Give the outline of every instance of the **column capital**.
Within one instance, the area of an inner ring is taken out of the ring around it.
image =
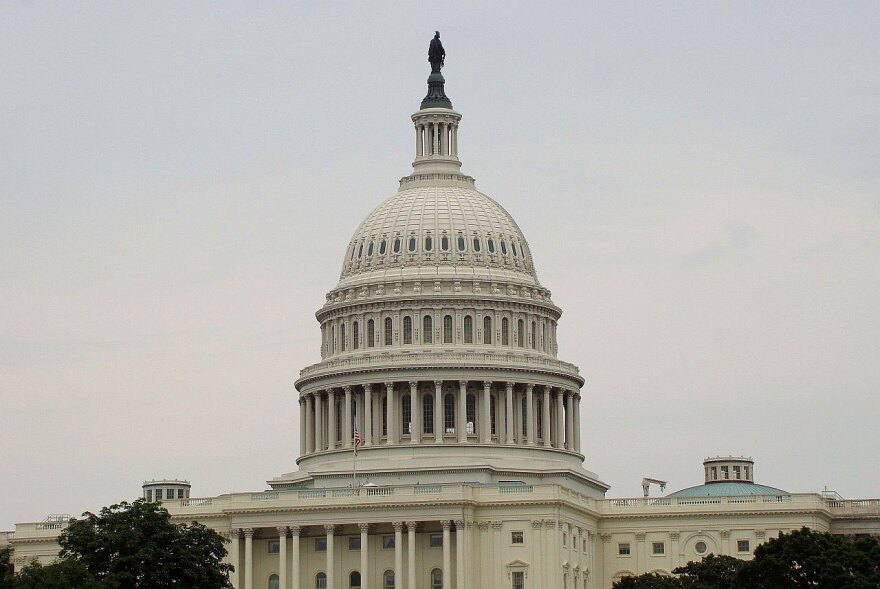
[[[502,529],[503,525],[503,521],[491,521],[490,523],[492,527],[494,530],[498,530]]]
[[[532,520],[531,525],[533,529],[538,529],[542,528],[544,524],[542,520]]]
[[[728,530],[721,530],[720,533],[720,537],[723,539],[728,539],[730,535],[730,531]]]
[[[673,531],[675,532],[670,532],[670,539],[674,540],[676,541],[680,539],[680,532],[678,531]]]
[[[331,387],[327,389],[327,392],[328,396],[335,396],[337,388],[335,387]]]
[[[352,387],[349,385],[345,385],[347,386],[343,386],[342,389],[346,395],[349,395],[351,393]]]
[[[417,389],[418,385],[418,381],[409,381],[409,385],[411,390],[413,390]]]
[[[545,529],[546,528],[551,529],[556,527],[556,523],[558,523],[554,520],[544,520]]]
[[[252,528],[243,528],[242,531],[246,539],[247,538],[253,538],[254,536],[255,530]]]
[[[438,388],[442,387],[443,380],[435,380],[433,381],[436,388]]]
[[[441,522],[441,526],[444,531],[446,531],[450,530],[452,526],[452,522],[449,520],[442,520]]]
[[[362,533],[369,533],[371,525],[372,524],[362,522],[357,525]]]
[[[400,521],[395,521],[397,522],[392,522],[392,525],[394,529],[395,533],[400,532],[402,532],[404,523]]]
[[[385,382],[386,389],[393,389],[394,385],[394,384],[393,380],[392,382]]]
[[[535,385],[532,383],[527,383],[526,386],[526,390],[530,393],[531,393]]]
[[[460,387],[466,387],[469,381],[465,380],[459,380],[459,383]]]
[[[298,525],[293,525],[288,527],[291,533],[291,535],[295,537],[300,535],[302,531],[302,527]]]
[[[337,525],[333,524],[324,524],[324,528],[326,533],[330,535],[334,534],[337,529]]]
[[[415,521],[406,521],[406,526],[409,531],[415,531],[417,527],[418,523]]]
[[[491,522],[485,521],[481,521],[477,523],[477,527],[482,531],[484,531],[488,530],[490,523]]]
[[[371,392],[372,388],[372,383],[367,383],[363,385],[364,390],[367,392]]]
[[[288,530],[288,526],[279,526],[276,528],[279,534],[279,537],[287,537]]]
[[[229,534],[230,532],[230,537],[234,539],[237,539],[241,537],[241,530],[238,528],[231,528]]]
[[[599,535],[602,541],[605,542],[610,542],[612,538],[612,534],[608,533],[600,533]]]
[[[640,542],[645,540],[646,538],[646,533],[644,532],[636,532],[635,535],[636,540]]]
[[[486,390],[490,389],[492,384],[492,381],[483,381],[483,385]]]
[[[454,521],[456,529],[457,530],[463,530],[464,528],[464,520],[460,519],[458,519]]]

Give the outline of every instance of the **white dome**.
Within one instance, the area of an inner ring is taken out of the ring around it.
[[[339,287],[366,280],[429,275],[452,275],[457,277],[518,282],[534,286],[539,285],[528,245],[520,229],[509,213],[493,199],[473,188],[453,185],[425,185],[401,190],[374,209],[355,231],[346,251]]]

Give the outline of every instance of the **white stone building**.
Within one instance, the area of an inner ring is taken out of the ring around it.
[[[270,491],[190,498],[188,481],[145,482],[144,497],[161,501],[178,521],[198,520],[230,537],[229,560],[235,565],[234,584],[239,589],[391,589],[600,589],[623,575],[654,571],[668,573],[679,565],[711,552],[748,558],[756,545],[780,532],[806,526],[838,533],[880,533],[880,500],[834,500],[815,494],[795,494],[755,484],[752,461],[733,457],[706,459],[704,485],[659,498],[605,499],[608,486],[585,467],[579,424],[582,379],[576,366],[558,358],[556,327],[562,313],[537,277],[529,245],[513,218],[495,200],[476,190],[473,178],[461,173],[458,149],[460,115],[445,95],[441,73],[429,77],[429,93],[413,116],[415,147],[413,173],[401,179],[398,192],[377,206],[356,229],[346,250],[340,279],[319,311],[321,362],[303,369],[298,380],[301,453],[296,471],[268,480]],[[12,539],[17,567],[34,558],[49,562],[58,553],[55,540],[64,522],[19,523]],[[361,443],[353,472],[354,446],[359,436]]]

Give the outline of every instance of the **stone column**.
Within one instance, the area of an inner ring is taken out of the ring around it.
[[[253,544],[254,528],[244,528],[243,531],[245,538],[245,563],[243,568],[244,576],[244,585],[245,589],[253,589]]]
[[[362,409],[364,420],[364,446],[367,447],[373,445],[373,415],[372,406],[373,402],[372,397],[372,385],[368,383],[364,385],[364,405]]]
[[[409,381],[410,391],[410,403],[411,407],[410,424],[411,433],[410,434],[410,444],[419,444],[421,431],[420,422],[421,422],[420,415],[421,415],[418,400],[418,381]]]
[[[416,564],[416,522],[412,521],[406,522],[407,530],[408,566],[408,576],[407,581],[409,589],[417,589]]]
[[[323,435],[323,399],[320,391],[316,391],[314,395],[315,411],[315,424],[314,428],[315,440],[315,451],[318,452],[323,451],[325,447],[323,443],[324,436]]]
[[[550,412],[550,395],[552,387],[545,386],[543,390],[542,419],[542,424],[543,430],[542,434],[543,440],[543,446],[547,448],[551,447],[551,435]]]
[[[565,390],[565,401],[566,405],[565,409],[565,447],[570,450],[574,450],[573,437],[573,391]]]
[[[480,428],[479,426],[480,436],[480,442],[486,444],[491,443],[491,384],[490,380],[483,383],[483,393],[481,407]]]
[[[326,561],[327,589],[335,589],[335,564],[334,560],[335,556],[334,547],[334,535],[336,526],[332,524],[325,524],[324,526],[326,533]]]
[[[489,531],[489,522],[483,521],[478,523],[479,534],[480,538],[480,572],[479,587],[488,589],[491,585],[491,568],[489,565],[492,559]]]
[[[467,443],[467,415],[466,408],[467,386],[467,381],[462,379],[459,383],[460,387],[458,396],[456,425],[459,443]]]
[[[575,392],[573,406],[574,404],[574,423],[573,427],[574,431],[574,437],[573,439],[575,452],[581,453],[581,442],[580,419],[580,407],[581,395]]]
[[[564,448],[564,442],[565,422],[564,413],[564,389],[559,389],[556,396],[556,406],[557,410],[556,423],[555,448]]]
[[[369,589],[369,548],[368,544],[369,534],[369,523],[359,523],[361,544],[360,555],[361,589]]]
[[[286,526],[279,526],[277,528],[279,535],[279,587],[287,589],[287,534],[288,530]]]
[[[350,448],[352,444],[352,393],[350,385],[343,387],[344,393],[344,407],[343,438],[343,444],[345,448]]]
[[[328,419],[328,441],[327,446],[330,451],[336,448],[337,432],[336,425],[336,407],[335,405],[336,391],[333,387],[328,390],[328,405],[327,409]]]
[[[300,435],[300,454],[303,455],[307,453],[306,446],[307,448],[306,420],[305,401],[305,397],[299,397],[299,403],[300,425],[299,431]]]
[[[306,445],[302,450],[303,454],[313,453],[315,444],[314,435],[313,397],[312,393],[305,396],[305,409],[306,419],[305,423],[306,433]]]
[[[546,557],[541,553],[544,549],[543,532],[543,520],[531,520],[532,535],[528,541],[531,546],[532,552],[532,562],[534,562],[534,568],[529,570],[529,576],[532,578],[532,587],[539,587],[543,586],[544,580],[543,568],[547,566]]]
[[[237,528],[232,528],[230,531],[230,538],[231,542],[229,552],[229,561],[234,567],[234,571],[229,575],[233,586],[236,589],[241,589],[240,576],[240,544],[241,530]]]
[[[573,568],[572,577],[572,586],[576,588],[575,579],[575,572],[580,570],[579,563],[579,558],[580,550],[578,545],[579,539],[578,528],[575,526],[570,526],[570,539],[571,539],[569,551],[569,562]]]
[[[293,589],[300,589],[301,569],[300,540],[301,528],[300,526],[290,526],[291,535],[292,555],[291,579],[290,588]],[[288,589],[286,587],[280,586],[284,589]]]
[[[670,550],[671,550],[670,557],[671,555],[671,568],[675,568],[681,565],[680,558],[680,549],[679,545],[680,539],[680,531],[674,531],[669,534],[671,542]]]
[[[416,125],[415,129],[416,151],[416,157],[422,156],[421,137],[420,138],[421,131],[421,125]]]
[[[722,555],[727,555],[731,554],[729,538],[730,538],[730,530],[720,530],[720,536],[721,540],[719,544],[720,544],[720,551]]]
[[[515,422],[513,410],[513,390],[514,382],[506,382],[506,389],[505,405],[506,409],[506,444],[511,445],[514,443],[513,435],[514,433]]]
[[[385,382],[386,389],[387,405],[386,409],[387,433],[386,445],[393,445],[397,443],[396,434],[396,412],[394,390],[394,382]]]
[[[535,445],[536,435],[533,394],[533,384],[526,384],[526,393],[527,413],[526,417],[527,427],[527,432],[526,441],[528,445],[533,446]]]
[[[445,422],[443,414],[442,387],[442,380],[437,380],[433,382],[435,386],[434,405],[434,427],[435,443],[442,444],[445,431]]]
[[[443,584],[443,589],[451,589],[451,584],[449,580],[451,573],[450,531],[451,521],[447,520],[443,520],[441,523],[443,531],[443,570],[442,578]]]
[[[456,534],[456,589],[466,589],[465,568],[465,538],[464,540],[465,526],[463,520],[455,520]]]
[[[395,588],[404,588],[403,561],[402,530],[403,526],[403,522],[392,522],[395,534],[395,549],[394,562]]]
[[[636,569],[635,571],[636,575],[640,575],[646,572],[646,553],[645,544],[646,532],[638,532],[635,534],[636,546],[634,547],[636,560]]]

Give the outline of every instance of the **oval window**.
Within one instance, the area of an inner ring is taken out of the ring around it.
[[[511,245],[512,253],[515,257],[517,255],[517,251],[516,246],[514,242],[511,242]]]
[[[393,245],[393,249],[392,247],[394,253],[398,253],[400,252],[401,242],[400,238],[395,238]]]
[[[479,238],[475,237],[473,239],[473,248],[475,252],[480,252],[480,243]]]
[[[409,239],[408,246],[408,251],[413,253],[416,249],[417,239],[413,236],[412,235]]]
[[[487,242],[487,245],[489,253],[495,253],[495,247],[494,240],[490,238],[489,238]]]
[[[505,255],[507,254],[507,250],[505,241],[503,240],[500,241],[500,246],[501,252],[504,256]]]
[[[431,252],[433,245],[432,238],[430,235],[425,238],[425,251]]]
[[[362,243],[359,245],[357,257],[359,258],[362,257],[363,251],[363,243]]]
[[[373,255],[374,247],[374,243],[371,241],[369,244],[367,254],[368,257]]]
[[[695,545],[695,551],[699,554],[705,554],[708,548],[705,542],[701,541],[698,541]]]
[[[449,238],[445,235],[444,234],[441,238],[441,249],[444,251],[448,251],[449,247]]]
[[[457,241],[458,251],[463,252],[466,248],[466,244],[465,239],[461,236],[459,236]]]
[[[380,243],[379,250],[379,254],[383,256],[386,252],[386,240],[383,239]]]

